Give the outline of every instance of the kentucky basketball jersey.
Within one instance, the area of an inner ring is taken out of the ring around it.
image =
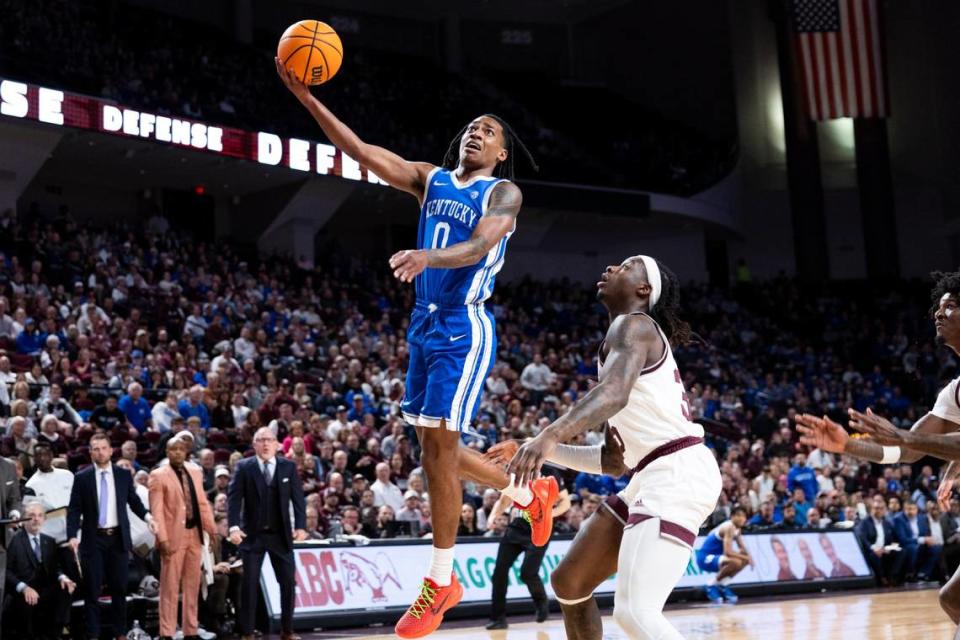
[[[463,184],[458,182],[453,172],[437,167],[430,173],[425,187],[418,230],[418,249],[440,249],[469,240],[486,209],[494,187],[501,179],[484,176],[476,177]],[[492,293],[496,276],[503,265],[507,241],[514,230],[510,230],[477,264],[452,269],[427,267],[415,280],[416,294],[419,301],[445,306],[483,303]]]

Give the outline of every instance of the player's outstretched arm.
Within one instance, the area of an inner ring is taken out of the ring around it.
[[[932,433],[914,428],[910,430],[900,429],[884,418],[875,414],[868,408],[865,414],[850,408],[850,426],[858,431],[868,434],[875,443],[881,446],[891,446],[909,449],[913,452],[929,455],[945,460],[960,460],[960,433]],[[949,427],[953,424],[929,413],[925,418],[946,422]],[[900,461],[907,461],[905,454]]]
[[[821,418],[805,414],[797,417],[797,428],[801,435],[800,440],[802,444],[835,453],[842,453],[877,463],[883,463],[885,454],[884,446],[899,446],[903,450],[897,462],[910,463],[915,462],[927,453],[918,447],[923,447],[937,446],[929,441],[923,446],[909,442],[897,445],[886,445],[874,439],[858,439],[850,438],[842,426],[825,417]],[[960,427],[929,412],[914,424],[910,431],[896,430],[911,434],[910,439],[927,435],[938,437],[957,431]],[[938,457],[943,457],[936,453],[930,453]]]
[[[275,58],[277,72],[284,84],[312,115],[332,144],[357,161],[360,165],[376,174],[394,188],[411,194],[418,198],[422,197],[426,179],[434,165],[423,162],[411,162],[384,148],[363,142],[355,133],[335,116],[329,109],[313,96],[308,87],[293,74],[282,66],[279,59]]]
[[[607,333],[606,340],[609,351],[605,362],[603,379],[591,390],[566,414],[546,428],[532,440],[521,447],[510,463],[507,473],[515,473],[518,484],[534,479],[542,462],[552,456],[558,443],[568,441],[592,427],[605,421],[617,413],[627,404],[632,386],[643,369],[652,350],[660,345],[660,336],[652,322],[644,316],[634,315],[623,315],[615,319]]]
[[[601,445],[578,445],[558,444],[547,461],[577,471],[581,471],[593,474],[602,474],[619,477],[629,471],[624,462],[624,450],[615,433],[613,428],[607,425],[604,432],[605,442]],[[484,453],[484,458],[492,463],[502,465],[508,464],[520,447],[520,442],[511,439],[497,443]]]
[[[513,229],[522,204],[522,195],[520,189],[512,182],[501,182],[494,186],[487,207],[487,211],[482,217],[468,240],[443,248],[419,250],[407,250],[398,252],[391,257],[390,264],[396,278],[403,282],[410,282],[426,268],[458,268],[478,264],[502,238]]]

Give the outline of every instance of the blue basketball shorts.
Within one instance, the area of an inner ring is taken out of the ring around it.
[[[703,554],[697,553],[697,564],[701,571],[705,572],[716,573],[720,570],[720,561],[723,555],[719,554]]]
[[[439,306],[418,301],[412,314],[407,336],[409,359],[404,398],[401,407],[405,420],[412,425],[433,428],[440,427],[442,420],[448,430],[462,431],[470,425],[478,410],[486,378],[496,358],[496,333],[494,316],[481,305]]]

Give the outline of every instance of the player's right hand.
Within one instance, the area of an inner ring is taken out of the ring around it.
[[[297,78],[296,74],[283,66],[279,58],[275,56],[275,63],[278,75],[286,87],[299,99],[303,98],[310,95],[309,87]]]
[[[514,456],[521,445],[517,440],[509,439],[495,444],[483,454],[484,459],[489,462],[496,464],[508,464]]]
[[[230,533],[228,538],[232,544],[237,545],[241,544],[246,535],[243,531],[239,529],[235,529]]]
[[[833,421],[825,415],[821,418],[810,414],[801,414],[796,417],[796,427],[800,435],[800,444],[813,447],[832,453],[843,453],[850,436],[841,425]]]

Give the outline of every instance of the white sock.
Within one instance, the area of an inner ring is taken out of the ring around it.
[[[444,549],[433,547],[432,559],[428,577],[432,580],[439,586],[447,586],[451,584],[451,579],[454,557],[454,547]]]
[[[731,581],[733,577],[726,577],[722,579],[718,582],[723,586],[727,586]]]
[[[501,489],[501,493],[508,496],[517,504],[522,507],[529,506],[534,497],[531,490],[528,486],[519,487],[515,486],[515,474],[511,474],[507,487]]]
[[[716,574],[711,574],[708,579],[707,582],[707,586],[712,586],[716,585],[717,582],[716,578]]]

